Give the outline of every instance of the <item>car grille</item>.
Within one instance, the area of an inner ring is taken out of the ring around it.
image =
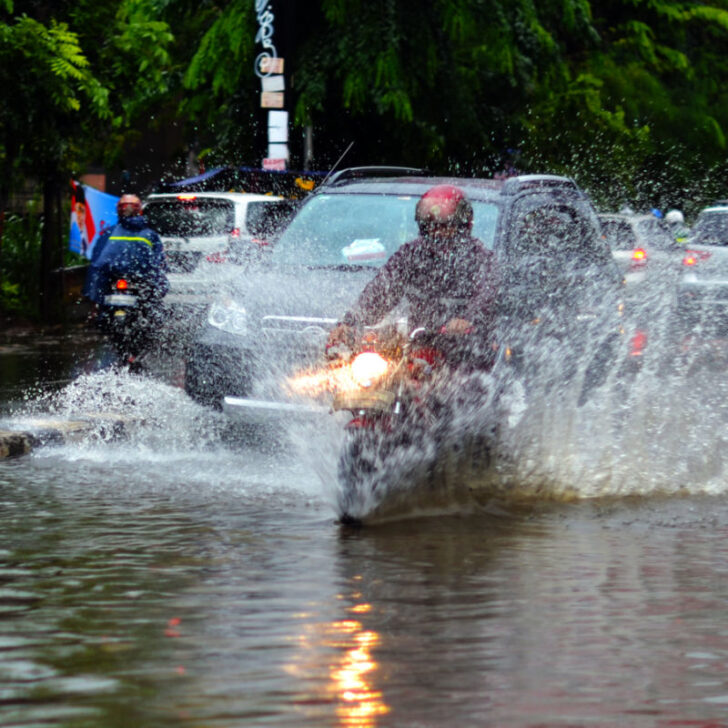
[[[261,327],[264,333],[270,335],[299,335],[307,339],[319,339],[323,341],[327,338],[329,330],[337,323],[337,319],[331,318],[269,315],[263,317],[261,321]]]

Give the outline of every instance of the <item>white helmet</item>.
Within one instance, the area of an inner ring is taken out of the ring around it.
[[[680,224],[684,223],[684,218],[683,214],[680,210],[672,209],[667,212],[665,216],[665,222],[670,223]]]

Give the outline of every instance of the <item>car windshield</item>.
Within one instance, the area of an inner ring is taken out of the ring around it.
[[[418,231],[414,214],[419,195],[346,194],[325,194],[321,193],[306,203],[282,234],[273,250],[273,260],[280,264],[320,267],[349,265],[379,267],[404,243],[417,237]],[[496,205],[477,201],[473,203],[474,213],[473,235],[478,238],[489,248],[493,247],[498,209]]]
[[[234,207],[231,201],[191,196],[164,200],[149,201],[144,208],[144,214],[151,227],[163,236],[173,236],[184,237],[222,235],[230,233],[235,228]]]
[[[640,243],[648,246],[652,246],[658,249],[666,250],[678,246],[663,222],[655,217],[637,221],[636,225],[637,231],[637,236]]]
[[[702,213],[698,218],[694,227],[693,232],[694,238],[705,244],[720,245],[728,245],[728,211],[718,212],[712,212]]]
[[[619,220],[602,220],[601,224],[603,233],[610,247],[614,250],[632,250],[637,243],[635,235],[627,222]]]

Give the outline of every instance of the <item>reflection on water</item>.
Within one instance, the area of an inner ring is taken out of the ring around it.
[[[137,452],[118,480],[121,459],[108,468],[69,447],[0,464],[0,585],[0,724],[97,726],[234,725],[312,726],[607,725],[708,724],[726,718],[728,644],[724,638],[727,507],[714,499],[554,506],[477,517],[430,519],[350,532],[335,525],[326,501],[313,495],[316,478],[254,451],[216,452],[194,475],[186,453]]]
[[[136,424],[122,443],[95,437],[0,463],[0,725],[87,728],[243,725],[386,728],[393,726],[728,726],[728,641],[725,628],[728,513],[720,445],[722,408],[685,409],[688,424],[663,417],[671,393],[655,385],[626,393],[627,411],[615,410],[630,426],[619,441],[606,439],[616,420],[585,415],[577,424],[552,408],[530,423],[518,466],[536,483],[539,471],[591,495],[605,482],[616,485],[609,499],[567,502],[492,503],[478,515],[419,519],[359,530],[337,526],[331,506],[333,447],[328,430],[297,433],[310,446],[306,459],[285,440],[236,440],[216,414],[201,409],[168,383],[111,372],[89,372],[20,410],[44,407],[67,417],[90,405],[133,414]],[[686,404],[705,404],[705,396],[722,396],[724,383],[711,390],[704,378]]]
[[[389,709],[383,701],[382,692],[374,689],[368,680],[375,678],[375,675],[367,676],[378,667],[372,658],[372,650],[379,644],[380,639],[377,633],[363,630],[360,623],[353,621],[340,623],[333,626],[349,638],[341,646],[346,650],[339,667],[332,672],[332,680],[337,687],[341,702],[337,712],[342,725],[362,728],[377,725],[377,717],[388,713]]]
[[[299,680],[304,679],[317,671],[321,651],[332,651],[334,655],[330,668],[329,683],[323,682],[317,688],[318,695],[302,698],[296,701],[302,711],[314,717],[310,706],[333,704],[340,725],[355,728],[371,728],[379,724],[379,717],[386,715],[390,710],[384,701],[381,689],[375,688],[378,680],[375,652],[381,641],[380,636],[375,632],[365,629],[359,620],[348,619],[322,624],[306,624],[306,630],[298,639],[299,652],[294,663],[287,666],[287,672]],[[365,603],[350,608],[352,614],[368,612],[371,607]]]

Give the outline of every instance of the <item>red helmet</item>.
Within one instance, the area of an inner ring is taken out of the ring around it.
[[[120,198],[117,204],[117,214],[119,218],[141,215],[142,211],[142,205],[138,196],[131,194],[123,194]]]
[[[452,185],[438,185],[427,191],[419,200],[416,207],[415,218],[423,235],[429,233],[436,232],[438,227],[455,227],[462,231],[468,230],[472,227],[473,215],[473,207],[461,189]]]

